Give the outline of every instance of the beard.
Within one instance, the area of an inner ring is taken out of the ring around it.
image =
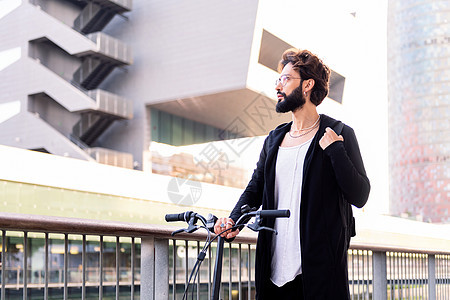
[[[298,109],[302,107],[306,102],[306,98],[303,96],[301,84],[300,86],[293,90],[291,94],[287,95],[285,93],[279,92],[283,97],[283,100],[279,101],[276,105],[276,112],[280,113],[284,113],[292,111],[293,112]]]

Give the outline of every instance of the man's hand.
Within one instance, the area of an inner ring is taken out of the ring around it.
[[[322,138],[320,139],[319,144],[323,150],[336,141],[344,141],[344,139],[342,135],[340,135],[338,136],[331,128],[327,127],[324,134]]]
[[[226,232],[221,235],[222,237],[227,239],[231,239],[238,235],[239,233],[239,229],[234,230],[236,231],[230,231],[232,230],[230,228],[234,226],[234,221],[230,218],[219,218],[215,224],[214,229],[215,233],[218,234],[224,231],[225,230],[230,229]]]

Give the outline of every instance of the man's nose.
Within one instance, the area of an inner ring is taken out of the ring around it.
[[[277,82],[276,87],[275,85],[275,89],[277,92],[282,90],[283,86],[282,87],[281,82]]]

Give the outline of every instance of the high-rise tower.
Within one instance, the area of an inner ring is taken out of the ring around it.
[[[390,0],[388,12],[388,77],[389,107],[389,146],[390,174],[390,210],[393,215],[407,214],[414,217],[419,216],[434,222],[450,222],[450,64],[450,1],[419,0],[415,1],[403,0]]]

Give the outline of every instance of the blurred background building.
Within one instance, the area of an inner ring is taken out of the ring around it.
[[[277,65],[282,53],[291,46],[308,47],[308,42],[300,42],[300,36],[290,44],[265,28],[262,12],[258,12],[259,1],[248,1],[239,4],[239,8],[226,2],[204,2],[195,4],[182,2],[134,1],[132,10],[131,1],[25,0],[21,5],[1,19],[1,28],[5,33],[0,49],[17,53],[15,62],[1,71],[2,110],[8,110],[11,114],[0,123],[0,144],[168,175],[243,188],[249,179],[248,171],[238,163],[239,157],[253,141],[247,140],[226,143],[219,149],[214,141],[263,136],[282,122],[291,120],[289,114],[281,115],[274,113],[275,97],[272,80],[277,77]],[[345,79],[331,64],[332,72],[329,99],[342,104]],[[204,144],[200,152],[192,154],[186,145]]]
[[[427,221],[449,223],[450,219],[450,54],[450,3],[446,1],[415,1],[393,0],[389,2],[388,19],[388,49],[389,135],[390,207],[391,213],[398,216],[412,217]]]

